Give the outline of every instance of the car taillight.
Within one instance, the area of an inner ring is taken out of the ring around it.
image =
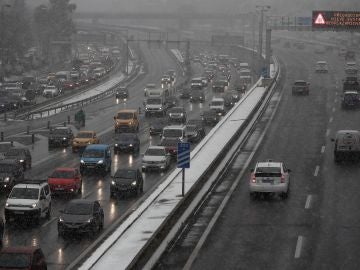
[[[255,174],[251,174],[251,181],[252,183],[256,183],[256,179]]]
[[[285,176],[286,175],[282,174],[280,179],[281,183],[285,183]]]

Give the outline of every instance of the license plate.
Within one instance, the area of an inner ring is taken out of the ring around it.
[[[21,215],[25,213],[22,211],[16,211],[13,213],[18,214],[20,214]]]
[[[95,165],[88,165],[87,168],[95,168]]]
[[[274,180],[269,178],[265,178],[267,179],[263,179],[262,182],[265,183],[273,183]]]
[[[64,190],[64,188],[55,188],[55,190]]]

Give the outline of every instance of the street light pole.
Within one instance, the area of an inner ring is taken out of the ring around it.
[[[2,5],[1,6],[0,14],[1,18],[1,37],[0,35],[1,43],[1,50],[0,59],[1,63],[0,68],[1,73],[0,74],[0,81],[2,81],[4,76],[4,63],[5,39],[5,12],[5,8],[11,7],[12,6],[8,4],[4,4]]]
[[[264,13],[270,9],[271,7],[267,5],[257,5],[256,8],[259,12],[260,10],[260,16],[259,33],[259,53],[260,59],[261,59],[263,43],[263,33],[264,17]]]

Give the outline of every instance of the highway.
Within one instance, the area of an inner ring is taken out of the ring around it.
[[[360,259],[358,255],[360,214],[356,212],[359,204],[359,169],[358,164],[335,164],[333,160],[333,145],[330,139],[338,129],[358,129],[359,116],[357,111],[343,111],[340,107],[340,97],[342,90],[343,68],[345,61],[337,55],[337,51],[320,54],[314,54],[314,46],[307,46],[305,50],[285,49],[281,44],[273,51],[285,65],[286,73],[282,98],[273,120],[266,131],[263,141],[256,148],[258,140],[262,137],[258,134],[264,131],[279,96],[274,95],[275,99],[254,132],[221,181],[187,225],[175,243],[172,243],[157,265],[156,269],[358,269]],[[248,188],[250,170],[256,162],[268,159],[283,161],[291,171],[290,197],[286,200],[282,200],[277,197],[263,197],[256,200],[250,199]],[[291,96],[291,83],[298,78],[310,81],[310,96]],[[219,215],[213,227],[208,227],[217,209],[233,183],[238,180],[240,182],[231,195],[225,208]],[[317,60],[327,60],[330,68],[329,74],[314,74],[314,67]],[[249,166],[246,166],[244,157],[255,154]],[[206,239],[200,239],[206,229],[211,229]],[[199,243],[199,239],[204,240],[203,244]]]
[[[39,245],[44,252],[49,269],[63,269],[83,252],[100,235],[90,236],[80,236],[72,235],[65,238],[58,237],[57,228],[57,220],[65,203],[75,197],[69,196],[55,196],[52,200],[52,212],[50,220],[41,220],[40,225],[27,224],[23,222],[19,223],[7,224],[4,239],[4,246],[31,245]],[[161,48],[149,48],[145,45],[141,45],[147,65],[148,73],[141,77],[130,87],[130,97],[127,102],[117,101],[112,97],[85,107],[87,117],[85,130],[94,130],[98,133],[101,143],[113,144],[113,117],[118,109],[125,108],[141,108],[144,97],[143,90],[146,84],[152,82],[158,83],[163,73],[170,69],[176,68],[176,62]],[[99,200],[105,212],[104,233],[117,220],[141,202],[143,198],[130,197],[123,199],[110,199],[110,175],[105,176],[86,174],[83,179],[82,195],[77,195],[82,198]],[[79,167],[79,155],[71,153],[71,148],[63,149],[48,149],[47,141],[48,129],[41,129],[36,131],[37,135],[37,141],[33,146],[29,145],[32,150],[33,160],[33,169],[26,171],[26,178],[33,179],[46,179],[57,166]],[[112,175],[119,167],[138,167],[141,162],[141,155],[122,154],[113,156]],[[139,138],[141,142],[140,153],[144,153],[149,143],[155,144],[159,141],[158,137],[149,137],[148,129],[150,120],[141,113]],[[196,103],[192,104],[187,100],[181,100],[179,105],[183,105],[188,113],[188,118],[199,118],[201,110],[207,106],[212,96],[210,84],[206,92],[206,102],[202,104]],[[167,173],[153,172],[144,174],[144,198],[160,182],[164,179]],[[50,118],[52,123],[63,122],[70,113],[62,113]],[[7,138],[28,145],[28,138],[17,135]],[[21,122],[10,127],[11,132],[20,131],[25,125]],[[31,128],[46,124],[47,119],[30,122]],[[193,64],[194,74],[202,74],[202,68],[200,64]],[[0,205],[5,205],[6,198],[4,194],[0,197]],[[178,76],[178,82],[182,80],[180,70],[177,70]],[[73,128],[75,134],[77,129]],[[172,168],[176,165],[172,163]]]

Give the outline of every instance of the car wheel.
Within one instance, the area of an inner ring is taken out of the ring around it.
[[[8,215],[5,214],[4,218],[5,216],[5,221],[6,223],[10,223],[10,215]]]
[[[281,193],[282,200],[283,199],[287,199],[288,197],[288,192],[290,191],[288,191]]]
[[[143,189],[143,184],[141,184],[141,187],[140,190],[142,194],[144,190]]]
[[[85,172],[85,169],[80,167],[80,173],[82,176]]]
[[[48,219],[49,221],[51,214],[51,204],[50,204],[48,209],[46,213],[46,219]]]
[[[103,229],[104,225],[104,218],[102,217],[100,222],[99,231]]]
[[[82,182],[81,180],[80,185],[77,191],[78,194],[82,194]]]

